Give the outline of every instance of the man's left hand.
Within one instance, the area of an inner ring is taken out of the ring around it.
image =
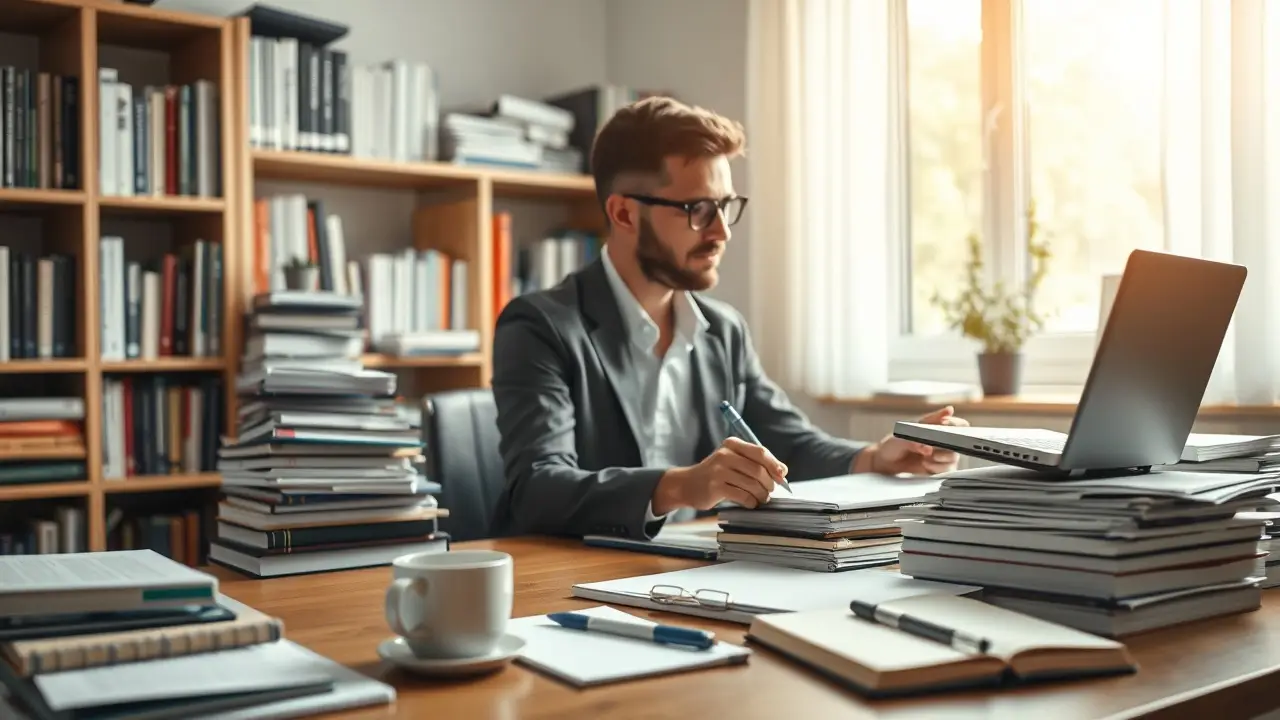
[[[954,451],[934,447],[896,437],[891,434],[859,454],[858,471],[890,475],[902,474],[931,475],[956,469],[958,457]],[[955,415],[952,406],[947,406],[921,417],[917,422],[924,424],[934,424],[958,426],[969,426],[967,421]]]

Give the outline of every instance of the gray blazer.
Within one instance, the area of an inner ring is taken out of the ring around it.
[[[503,310],[495,328],[493,388],[507,484],[497,503],[494,524],[496,533],[563,535],[608,534],[639,538],[653,537],[662,524],[645,522],[648,503],[665,468],[642,467],[639,446],[618,397],[640,392],[629,369],[626,332],[601,259],[597,259],[553,288],[513,298]],[[814,427],[763,372],[742,316],[731,306],[711,299],[694,296],[710,325],[692,349],[697,403],[702,410],[697,457],[707,457],[728,435],[718,407],[724,398],[733,402],[762,443],[789,467],[789,481],[846,474],[863,443],[836,439]]]

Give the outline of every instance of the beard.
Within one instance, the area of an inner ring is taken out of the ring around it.
[[[676,291],[701,291],[710,289],[716,284],[718,277],[717,270],[713,267],[706,270],[691,270],[682,263],[673,250],[662,244],[652,226],[647,219],[642,218],[639,227],[636,256],[640,270],[648,280]],[[697,246],[687,254],[685,261],[694,256],[714,251],[717,247],[717,243],[709,242]]]

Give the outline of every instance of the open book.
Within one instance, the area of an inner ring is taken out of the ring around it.
[[[757,615],[751,623],[747,637],[870,696],[907,695],[973,686],[1013,684],[1040,679],[1127,673],[1138,669],[1122,643],[996,607],[967,597],[929,593],[882,602],[879,607],[946,628],[985,638],[991,644],[985,653],[954,649],[952,645],[857,617],[850,609]]]

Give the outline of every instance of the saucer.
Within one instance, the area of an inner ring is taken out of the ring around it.
[[[382,641],[377,648],[378,656],[408,671],[426,675],[445,677],[457,677],[481,674],[496,671],[511,661],[522,650],[526,643],[522,638],[507,633],[491,652],[481,656],[466,658],[422,658],[415,656],[405,640],[399,636]]]

